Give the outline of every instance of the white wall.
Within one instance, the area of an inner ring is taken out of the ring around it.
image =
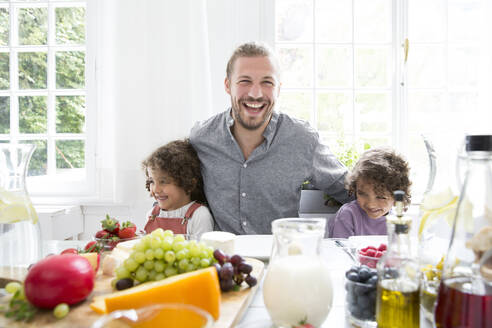
[[[274,5],[272,0],[215,0],[205,1],[206,20],[196,24],[197,18],[189,15],[190,6],[196,6],[199,2],[171,1],[106,0],[98,3],[98,10],[105,14],[98,19],[100,33],[97,45],[100,56],[97,68],[100,79],[98,83],[98,117],[96,166],[97,170],[97,196],[80,202],[84,219],[84,232],[78,237],[88,240],[100,227],[99,223],[107,213],[122,220],[132,219],[141,230],[146,222],[145,214],[153,203],[143,188],[144,179],[140,167],[140,161],[154,148],[171,140],[187,136],[194,121],[208,117],[227,108],[230,102],[223,85],[227,60],[236,46],[244,42],[253,40],[271,42],[265,36],[263,19],[269,6]],[[182,27],[166,28],[161,22],[178,18],[185,23]],[[202,63],[196,63],[187,51],[203,53]],[[210,80],[209,88],[201,82],[190,87],[189,80],[203,81]],[[198,28],[206,28],[205,34],[197,34]],[[166,79],[163,74],[175,76],[172,80]],[[151,62],[151,66],[141,65],[142,61]],[[144,31],[159,31],[163,32],[150,34]],[[208,70],[203,68],[203,63],[208,63]],[[191,111],[182,108],[194,107]],[[150,107],[159,110],[149,111]]]

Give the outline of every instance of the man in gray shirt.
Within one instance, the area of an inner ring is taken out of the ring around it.
[[[236,49],[228,62],[225,89],[231,98],[231,108],[203,122],[197,124],[191,129],[190,140],[200,158],[206,196],[216,224],[215,229],[232,232],[236,234],[271,234],[271,222],[276,219],[286,217],[298,217],[301,186],[304,181],[308,180],[317,188],[323,190],[336,199],[343,203],[350,200],[344,186],[344,180],[347,170],[321,141],[317,132],[306,122],[275,111],[275,105],[280,91],[279,66],[274,54],[267,46],[256,43],[246,43]]]

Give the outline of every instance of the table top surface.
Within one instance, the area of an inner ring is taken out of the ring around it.
[[[322,243],[321,256],[326,262],[329,268],[333,287],[333,301],[332,308],[326,320],[321,327],[353,327],[347,320],[345,312],[345,272],[354,264],[351,258],[345,253],[344,249],[335,243],[335,239],[324,239]],[[274,327],[268,313],[264,303],[262,289],[263,281],[261,281],[260,286],[249,307],[238,326],[240,328],[269,328]],[[235,253],[246,256],[253,255],[249,253],[258,253],[258,258],[264,261],[268,271],[269,250],[258,251],[258,247],[267,247],[271,245],[272,235],[258,235],[256,236],[244,237],[242,242],[236,243]],[[83,247],[87,241],[54,241],[43,241],[43,255],[51,253],[59,253],[61,250],[72,247]],[[363,243],[365,239],[369,245],[374,242],[375,236],[368,236],[369,238],[358,238],[358,241]],[[421,314],[421,327],[431,327],[431,325],[423,319]],[[257,245],[256,249],[246,248],[247,245]],[[348,240],[343,241],[345,244],[350,245]]]

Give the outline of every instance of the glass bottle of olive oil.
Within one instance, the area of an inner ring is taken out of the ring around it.
[[[395,201],[394,214],[387,217],[388,235],[388,251],[377,264],[379,280],[377,291],[376,316],[377,324],[379,328],[410,328],[419,327],[419,313],[420,309],[419,302],[419,267],[418,262],[411,254],[409,230],[411,225],[411,218],[403,215],[403,206],[404,192],[400,191],[394,191],[394,197]]]

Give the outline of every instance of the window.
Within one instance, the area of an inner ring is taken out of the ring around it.
[[[91,160],[87,137],[87,84],[86,63],[87,59],[86,38],[86,1],[37,1],[0,1],[0,142],[32,143],[37,146],[31,160],[28,172],[28,185],[31,193],[52,193],[70,191],[79,192],[87,187],[87,167]]]
[[[413,200],[418,201],[426,186],[428,175],[428,160],[422,137],[424,135],[433,142],[438,153],[438,168],[443,176],[454,177],[454,165],[457,149],[466,132],[475,132],[483,119],[490,118],[490,100],[486,96],[492,85],[490,80],[491,54],[488,39],[481,38],[490,28],[485,22],[490,8],[487,1],[449,0],[432,1],[418,0],[405,1],[379,0],[279,0],[275,2],[275,48],[280,58],[283,81],[279,103],[280,110],[309,121],[337,154],[346,145],[354,145],[361,152],[368,143],[371,147],[385,145],[394,147],[406,156],[412,168]],[[405,62],[405,39],[409,40],[409,54]]]

